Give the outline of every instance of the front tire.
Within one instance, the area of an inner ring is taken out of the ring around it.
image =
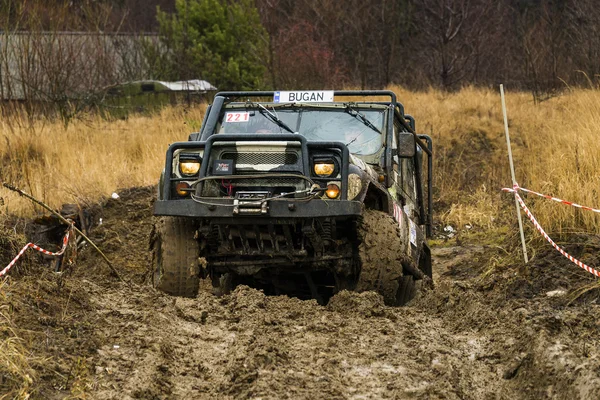
[[[197,295],[199,287],[199,244],[196,238],[196,225],[193,219],[177,217],[162,217],[154,227],[153,236],[151,240],[152,250],[153,286],[157,289],[174,296],[193,297]]]
[[[382,295],[387,306],[404,305],[414,297],[414,288],[413,277],[408,275],[403,276],[402,262],[407,260],[398,225],[391,216],[381,211],[366,209],[359,224],[359,234],[358,259],[360,266],[360,273],[356,287],[356,291],[376,291]]]

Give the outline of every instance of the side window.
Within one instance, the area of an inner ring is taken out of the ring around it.
[[[401,160],[402,190],[406,196],[411,199],[413,203],[416,202],[415,167],[413,158],[404,158]]]
[[[398,144],[398,128],[397,123],[395,120],[394,125],[392,143],[392,158],[393,170],[398,173],[399,173],[399,166],[400,162],[399,158],[397,154]],[[398,182],[398,179],[396,179],[396,182]]]
[[[398,136],[399,128],[400,128],[398,120],[395,117],[394,119],[393,138],[392,142],[392,146],[394,157],[394,161],[397,162],[396,153],[398,146]]]

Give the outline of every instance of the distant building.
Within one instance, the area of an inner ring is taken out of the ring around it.
[[[79,97],[119,82],[138,81],[148,77],[148,64],[144,54],[144,46],[159,46],[158,34],[95,33],[85,32],[0,32],[0,100],[26,100],[51,101],[63,98]]]

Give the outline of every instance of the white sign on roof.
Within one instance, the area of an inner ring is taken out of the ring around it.
[[[312,102],[333,102],[334,96],[334,91],[294,91],[286,92],[282,91],[280,92],[275,92],[273,102],[276,103],[286,103],[305,102],[303,103]]]

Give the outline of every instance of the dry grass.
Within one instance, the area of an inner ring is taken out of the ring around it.
[[[19,331],[13,321],[13,311],[9,296],[14,296],[14,292],[9,295],[9,283],[7,279],[0,277],[0,399],[26,399],[32,393],[34,382],[37,376],[32,365],[35,360],[28,349],[28,343],[19,335]],[[0,269],[4,268],[8,262],[17,252],[24,243],[24,237],[13,232],[7,225],[6,216],[0,213]]]
[[[24,342],[17,334],[16,330],[12,321],[9,307],[7,303],[5,287],[6,281],[1,279],[0,284],[0,394],[0,399],[10,398],[21,399],[29,398],[35,376],[35,372],[30,364],[30,358]]]
[[[165,153],[169,144],[175,141],[186,140],[189,133],[198,129],[206,106],[200,106],[188,111],[178,108],[168,108],[153,117],[135,116],[126,120],[106,121],[96,115],[70,124],[66,129],[61,122],[40,121],[31,128],[25,128],[26,124],[15,124],[11,127],[6,122],[0,121],[0,134],[5,145],[0,151],[0,179],[18,186],[54,207],[70,202],[87,203],[108,195],[119,188],[156,184],[164,164]],[[32,215],[33,206],[10,191],[0,188],[0,195],[4,200],[3,210],[18,215]]]

